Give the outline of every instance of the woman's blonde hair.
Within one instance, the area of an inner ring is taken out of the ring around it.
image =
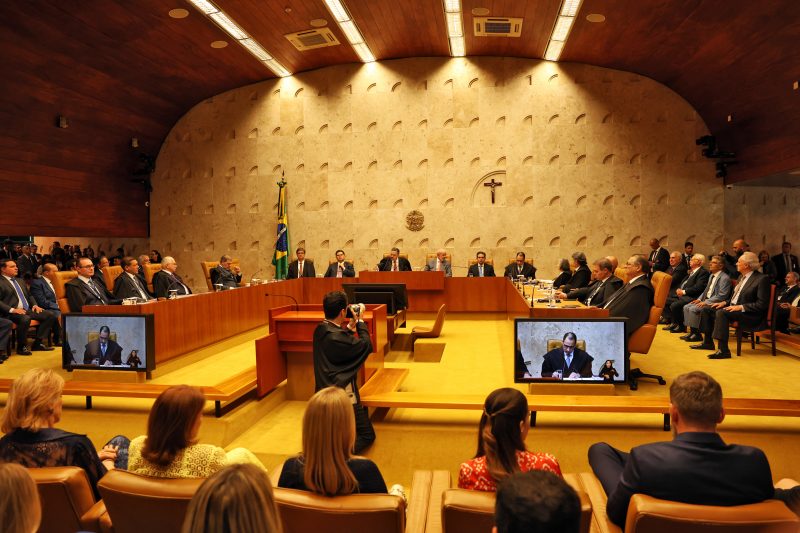
[[[14,463],[0,464],[0,522],[5,533],[33,533],[38,530],[41,519],[41,506],[38,492],[34,481],[26,468]]]
[[[7,402],[0,427],[3,433],[9,433],[17,429],[22,429],[35,432],[48,426],[54,412],[56,404],[61,397],[65,380],[51,369],[32,369],[25,372],[13,382],[9,391]]]
[[[207,479],[200,487],[190,503],[182,529],[183,533],[281,533],[282,527],[271,484],[265,471],[251,464],[235,464],[222,469]]]
[[[338,387],[327,387],[314,394],[309,401],[303,419],[303,433],[302,438],[304,469],[304,482],[308,490],[328,496],[351,494],[357,490],[359,484],[346,462],[350,459],[355,439],[355,420],[353,405],[344,390]]]

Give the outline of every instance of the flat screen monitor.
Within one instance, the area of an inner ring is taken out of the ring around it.
[[[629,371],[629,358],[627,354],[627,339],[624,319],[615,318],[582,319],[524,318],[515,320],[514,347],[514,381],[518,383],[546,382],[595,384],[600,383],[626,384]]]
[[[62,350],[63,368],[68,370],[77,369],[96,369],[114,371],[150,371],[155,368],[154,331],[153,315],[78,314],[72,313],[62,315],[65,338]]]
[[[399,310],[408,308],[407,299],[406,284],[380,283],[343,283],[342,287],[348,298],[348,302],[353,303],[376,304],[387,304],[387,315],[393,315]]]

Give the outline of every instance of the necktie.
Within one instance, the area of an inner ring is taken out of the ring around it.
[[[441,269],[440,262],[437,258],[436,267],[436,271],[440,271]]]
[[[303,262],[299,262],[298,265],[298,278],[302,277],[303,275]]]
[[[784,254],[784,258],[786,267],[786,271],[787,273],[792,271],[792,267],[790,259],[789,254]]]
[[[697,271],[694,271],[688,275],[686,279],[681,283],[680,288],[683,289],[686,285],[691,277]]]
[[[566,355],[565,358],[566,364],[566,368],[569,369],[570,365],[571,367],[572,355]]]
[[[17,282],[16,279],[12,278],[11,281],[19,298],[20,303],[25,311],[28,311],[30,308],[29,304],[22,291],[21,288]]]
[[[170,275],[174,277],[178,284],[183,288],[184,294],[189,294],[188,288],[184,285],[181,278],[176,274],[174,274],[170,273]]]
[[[397,262],[396,259],[393,263],[392,269],[393,271],[397,271],[398,269]]]
[[[150,299],[146,292],[142,289],[141,283],[137,276],[133,280],[134,282],[141,299],[146,300]]]
[[[603,284],[603,282],[598,282],[596,286],[589,296],[585,302],[587,306],[592,304],[591,303],[591,302],[594,297],[599,291]]]
[[[342,278],[343,267],[340,263],[337,269],[337,278]]]
[[[101,343],[101,348],[102,356],[105,357],[106,353],[107,346],[106,343]]]
[[[717,280],[719,276],[719,273],[712,275],[708,285],[708,288],[705,294],[705,298],[704,299],[710,298]]]
[[[100,300],[102,304],[106,304],[107,303],[97,288],[92,280],[89,280],[88,285],[92,293]]]
[[[741,279],[735,288],[733,296],[731,300],[731,305],[737,305],[739,296],[744,286],[749,279],[750,275],[745,279]]]
[[[483,265],[479,265],[479,277],[484,277],[484,274]]]

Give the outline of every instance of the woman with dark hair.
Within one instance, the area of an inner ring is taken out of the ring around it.
[[[239,447],[227,453],[223,448],[208,444],[198,444],[198,435],[202,420],[202,411],[205,404],[205,397],[200,389],[186,385],[179,385],[168,388],[158,396],[149,414],[147,435],[137,437],[131,441],[129,450],[128,471],[155,477],[170,478],[190,478],[207,477],[228,465],[240,463],[251,463],[263,469],[263,464],[248,450]]]
[[[461,464],[458,482],[459,488],[493,492],[497,490],[497,484],[515,472],[524,472],[532,470],[545,470],[561,476],[560,466],[553,455],[546,453],[537,453],[526,451],[525,442],[530,426],[527,398],[518,390],[511,388],[501,388],[490,393],[485,402],[479,426],[477,451],[474,458]]]
[[[559,274],[553,281],[553,287],[559,288],[568,283],[572,275],[572,273],[569,262],[566,258],[562,258],[559,263],[558,270],[559,268]]]
[[[149,255],[152,264],[159,264],[161,263],[163,258],[162,257],[159,251],[155,249],[152,249]]]
[[[765,250],[759,251],[758,257],[760,265],[758,269],[760,272],[768,276],[770,283],[774,283],[777,281],[778,275],[776,267],[774,263],[770,258],[769,253]]]
[[[573,269],[573,273],[569,280],[562,289],[563,292],[567,293],[571,290],[585,287],[589,285],[591,278],[591,270],[588,266],[586,256],[583,252],[574,252],[571,257],[571,266]]]

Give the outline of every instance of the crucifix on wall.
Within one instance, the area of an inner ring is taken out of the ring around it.
[[[493,177],[490,182],[483,183],[485,187],[491,187],[491,201],[493,205],[495,202],[495,188],[501,186],[502,186],[502,182],[496,182]]]

